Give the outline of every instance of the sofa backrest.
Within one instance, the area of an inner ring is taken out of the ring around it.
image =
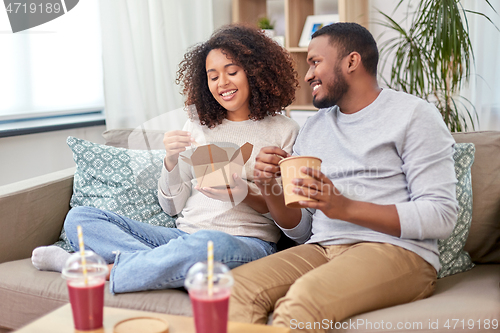
[[[69,204],[73,188],[73,176],[75,168],[67,169],[6,185],[0,187],[0,263],[30,257],[32,252],[35,247],[53,244],[58,238],[62,229],[65,217],[70,207]]]
[[[124,128],[122,129],[113,129],[103,132],[102,136],[104,137],[106,145],[121,148],[147,150],[149,149],[154,150],[160,150],[165,149],[163,143],[164,131],[150,129],[146,130],[129,128]]]
[[[472,178],[473,202],[473,210],[471,227],[465,248],[475,263],[500,263],[500,131],[477,131],[479,132],[453,133],[453,137],[457,143],[468,143],[470,142],[475,144],[475,159],[471,170]]]

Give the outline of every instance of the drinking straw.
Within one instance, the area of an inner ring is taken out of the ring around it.
[[[208,285],[208,295],[212,297],[213,291],[213,268],[214,260],[213,247],[213,243],[212,241],[208,241],[207,248],[207,252],[208,256],[207,261],[207,267],[208,273],[207,271]]]
[[[79,224],[77,227],[78,238],[79,242],[79,247],[80,253],[82,260],[82,267],[84,278],[84,282],[86,286],[88,283],[87,270],[86,265],[85,252],[83,239],[82,228]]]

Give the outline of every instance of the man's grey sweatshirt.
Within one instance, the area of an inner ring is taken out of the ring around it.
[[[353,114],[343,114],[337,106],[320,110],[306,122],[299,133],[294,148],[294,155],[312,155],[322,159],[322,170],[342,194],[351,199],[384,205],[395,204],[400,219],[401,235],[396,237],[341,220],[330,219],[320,211],[302,209],[302,219],[294,229],[282,229],[290,237],[301,243],[318,243],[322,245],[347,244],[367,241],[389,243],[417,253],[439,271],[440,267],[437,239],[448,237],[453,229],[457,219],[456,182],[453,157],[455,142],[436,108],[431,104],[414,96],[385,88],[371,105]]]

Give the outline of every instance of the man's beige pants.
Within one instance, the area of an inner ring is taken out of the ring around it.
[[[326,319],[335,323],[357,314],[413,301],[430,296],[434,292],[436,280],[436,269],[415,253],[390,244],[364,242],[355,244],[324,246],[313,244],[300,245],[244,265],[232,270],[235,281],[230,302],[230,320],[234,321],[266,324],[268,318],[268,314],[273,311],[273,325],[291,328],[297,327],[296,323],[308,323],[321,322]],[[310,330],[293,330],[293,332],[325,332],[321,328]]]

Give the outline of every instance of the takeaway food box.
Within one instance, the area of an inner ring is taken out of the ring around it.
[[[234,187],[234,180],[232,176],[235,172],[241,177],[244,165],[251,155],[254,146],[248,142],[237,149],[230,147],[221,147],[215,144],[210,144],[199,146],[192,153],[190,157],[181,155],[181,159],[192,166],[199,186],[204,187],[221,188]]]

